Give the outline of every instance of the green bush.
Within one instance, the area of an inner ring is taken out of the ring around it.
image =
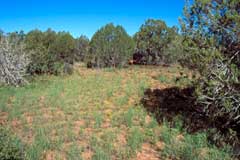
[[[222,1],[212,0],[214,1],[208,0],[196,0],[190,1],[188,0],[184,9],[184,16],[181,20],[182,29],[182,33],[185,37],[184,41],[191,40],[191,44],[187,47],[185,51],[190,51],[187,53],[191,54],[191,49],[193,49],[197,46],[201,50],[205,49],[216,48],[225,56],[229,59],[233,58],[232,62],[236,64],[240,65],[240,54],[237,53],[240,49],[240,29],[239,31],[240,23],[240,15],[239,11],[240,7],[240,3],[239,0],[226,0]]]
[[[74,59],[75,41],[74,39],[69,33],[65,32],[59,32],[56,37],[54,41],[50,44],[49,48],[49,52],[52,56],[53,55],[55,61],[58,62],[64,62],[66,63],[73,64]]]
[[[0,127],[0,159],[3,160],[24,160],[25,158],[24,151],[24,147],[20,140],[14,136],[8,131],[2,127]]]
[[[103,27],[95,33],[90,43],[90,51],[87,57],[86,62],[88,63],[88,67],[121,67],[126,65],[129,59],[132,55],[134,47],[134,43],[131,37],[130,37],[122,26],[115,26],[112,24],[107,24],[107,25]]]
[[[74,60],[75,48],[76,46],[74,38],[68,33],[66,32],[61,32],[57,33],[49,29],[45,32],[40,31],[38,30],[34,30],[30,32],[26,35],[25,41],[26,45],[26,50],[28,51],[31,61],[31,62],[28,67],[28,72],[31,74],[42,74],[46,73],[51,74],[56,74],[64,73],[64,67],[63,67],[66,63],[69,64],[73,64]]]
[[[214,132],[211,132],[212,139],[216,140],[217,144],[222,145],[224,144],[224,141],[233,144],[238,144],[240,141],[239,137],[240,137],[239,125],[240,123],[240,82],[239,78],[240,74],[239,69],[237,69],[236,65],[227,63],[220,60],[216,60],[213,64],[209,66],[208,72],[203,75],[198,82],[196,91],[198,98],[199,103],[203,104],[205,113],[209,118],[210,123],[211,123],[219,129]],[[226,140],[222,140],[223,136],[218,136],[224,134]]]
[[[159,20],[149,19],[141,26],[140,31],[135,34],[134,39],[136,43],[136,46],[135,55],[137,54],[142,58],[138,60],[134,59],[136,61],[143,61],[141,62],[135,62],[138,63],[155,64],[168,63],[176,60],[171,56],[176,53],[171,53],[167,51],[166,51],[169,47],[173,47],[172,43],[174,39],[177,40],[181,40],[176,38],[177,36],[177,28],[173,27],[171,28],[167,27],[167,26],[164,21]]]
[[[90,43],[89,39],[85,36],[79,36],[81,37],[77,38],[75,44],[76,42],[75,61],[80,62],[78,61],[82,62],[86,59],[85,58],[87,55],[89,51],[89,43]]]
[[[187,4],[184,9],[184,16],[181,21],[182,25],[182,33],[184,38],[183,42],[184,52],[182,64],[197,69],[200,73],[200,79],[196,83],[196,94],[198,97],[198,102],[203,104],[205,113],[207,115],[212,126],[217,128],[217,131],[211,133],[214,141],[222,144],[224,138],[227,143],[233,143],[239,146],[240,142],[239,138],[240,136],[240,114],[239,110],[240,106],[240,72],[239,68],[240,62],[239,52],[240,48],[240,15],[239,11],[240,7],[240,2],[236,0],[216,1],[204,0],[206,1],[195,0],[192,2]]]

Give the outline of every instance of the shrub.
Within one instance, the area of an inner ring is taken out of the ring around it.
[[[224,134],[230,144],[239,143],[240,132],[239,128],[240,120],[240,81],[239,79],[240,73],[235,65],[224,62],[221,60],[216,60],[213,64],[209,66],[209,70],[205,74],[199,81],[197,91],[198,98],[198,102],[204,105],[205,116],[207,115],[212,124],[217,123],[222,123],[220,130],[216,131],[221,134],[212,135],[215,140],[217,136]]]
[[[81,36],[75,40],[76,45],[75,56],[75,61],[82,62],[86,59],[85,58],[87,55],[89,51],[89,39],[85,36]]]
[[[181,35],[176,35],[174,39],[168,44],[167,45],[164,51],[164,63],[169,64],[178,63],[182,56],[184,51],[182,50],[184,49],[182,44],[183,38]]]
[[[216,131],[222,136],[219,136],[215,131],[213,136],[215,140],[219,142],[222,141],[221,137],[227,138],[228,143],[236,143],[236,145],[240,145],[239,137],[240,133],[239,126],[240,123],[239,118],[240,117],[239,106],[240,98],[239,93],[240,75],[239,77],[240,69],[239,71],[240,59],[239,53],[240,45],[240,29],[239,31],[240,21],[240,2],[235,0],[218,1],[216,0],[211,1],[209,0],[203,1],[199,0],[195,0],[185,6],[184,13],[185,17],[181,20],[182,24],[182,31],[184,38],[183,42],[184,48],[184,65],[190,66],[193,65],[200,73],[200,78],[196,83],[196,94],[198,97],[198,102],[204,105],[205,113],[209,118],[212,124],[219,124],[223,123],[220,129]]]
[[[42,32],[38,30],[36,30],[29,32],[26,36],[25,42],[26,44],[26,49],[29,53],[31,60],[31,62],[28,67],[28,72],[31,74],[42,74],[47,73],[52,74],[56,74],[56,75],[64,72],[64,68],[65,64],[73,64],[74,60],[75,42],[74,38],[68,33],[66,32],[61,32],[57,33],[49,29],[45,32]]]
[[[38,74],[47,73],[49,70],[49,66],[50,56],[48,52],[49,47],[51,43],[55,40],[56,34],[54,31],[48,30],[45,34],[39,30],[32,30],[34,31],[30,31],[26,36],[25,42],[26,44],[26,50],[29,54],[31,61],[31,62],[28,67],[28,72],[31,74]],[[50,38],[45,38],[47,37],[52,37]]]
[[[199,0],[195,0],[191,3],[189,0],[184,9],[184,16],[181,20],[182,29],[182,33],[184,37],[184,42],[186,42],[185,49],[186,54],[191,55],[193,50],[196,49],[200,51],[196,53],[196,56],[202,57],[200,53],[206,50],[210,50],[215,48],[220,51],[220,53],[228,58],[228,59],[233,57],[232,63],[240,65],[240,56],[239,52],[240,46],[240,29],[239,31],[240,23],[240,11],[239,13],[240,6],[240,2],[236,0],[228,0],[224,1],[212,0],[214,1],[207,0],[203,1]],[[211,55],[211,52],[207,53]]]
[[[74,57],[75,41],[73,37],[68,33],[66,32],[59,32],[56,37],[55,41],[52,41],[54,42],[50,44],[50,49],[49,47],[50,54],[52,54],[56,62],[63,62],[71,64],[73,64]]]
[[[201,73],[207,71],[207,67],[216,59],[218,59],[222,57],[221,53],[217,48],[212,45],[211,46],[211,42],[203,42],[205,43],[209,45],[210,46],[205,46],[204,48],[199,46],[199,43],[195,43],[191,38],[187,37],[186,36],[184,40],[182,43],[183,48],[183,53],[181,57],[179,59],[180,64],[185,67],[199,71]]]
[[[177,30],[175,27],[171,28],[167,27],[167,26],[164,21],[158,20],[149,19],[141,26],[140,31],[136,33],[137,34],[133,37],[136,43],[136,47],[135,54],[139,54],[140,60],[137,61],[142,61],[138,63],[152,64],[156,64],[165,63],[172,61],[168,59],[170,58],[168,53],[164,51],[168,48],[168,46],[175,38],[177,34]]]
[[[125,66],[127,63],[132,54],[134,47],[134,43],[131,37],[130,37],[122,26],[115,26],[112,24],[107,24],[107,25],[103,27],[98,31],[95,33],[90,43],[90,52],[87,58],[87,62],[89,67],[118,67]]]
[[[24,147],[20,140],[17,138],[11,135],[11,133],[2,127],[0,127],[0,159],[3,160],[24,160],[25,158],[24,151]]]
[[[18,86],[27,83],[27,81],[25,78],[27,66],[29,63],[29,61],[24,51],[24,45],[16,39],[11,38],[11,41],[9,37],[2,37],[0,41],[0,82],[10,85]]]

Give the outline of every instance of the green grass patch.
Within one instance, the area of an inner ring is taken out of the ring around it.
[[[212,145],[207,141],[207,137],[206,133],[198,133],[191,135],[185,132],[186,131],[181,131],[179,127],[175,128],[173,128],[169,127],[168,123],[164,123],[162,127],[161,136],[160,134],[161,140],[165,143],[164,148],[162,154],[163,157],[173,159],[195,160],[216,160],[221,159],[228,160],[232,159],[230,155],[230,150],[228,147],[220,149]]]
[[[49,151],[53,151],[57,155],[56,159],[61,159],[62,154],[68,159],[84,159],[82,154],[86,149],[92,152],[92,159],[100,160],[121,159],[130,159],[135,157],[138,151],[141,151],[141,147],[143,143],[148,143],[154,146],[157,142],[162,141],[166,144],[163,151],[158,151],[164,158],[168,157],[184,159],[196,159],[200,157],[202,153],[206,153],[206,157],[214,159],[221,158],[229,158],[228,152],[224,150],[216,148],[208,144],[204,134],[192,135],[180,131],[178,127],[171,129],[166,125],[160,126],[153,117],[149,116],[146,110],[141,106],[140,102],[145,90],[153,85],[159,85],[163,84],[176,85],[174,81],[174,77],[163,76],[168,71],[159,70],[159,68],[135,66],[127,69],[115,69],[91,70],[81,68],[70,76],[42,76],[34,77],[30,85],[18,88],[2,86],[0,88],[0,113],[8,116],[4,120],[4,126],[10,126],[20,139],[26,141],[26,158],[30,160],[44,159],[45,154]],[[180,134],[184,135],[184,141],[178,144],[173,139]],[[152,73],[161,75],[158,82],[151,77]],[[173,68],[171,72],[175,73],[179,72],[179,68]],[[193,153],[188,151],[193,149]],[[119,135],[122,136],[119,141]],[[0,120],[4,119],[0,116]]]

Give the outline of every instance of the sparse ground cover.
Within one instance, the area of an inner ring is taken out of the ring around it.
[[[154,117],[145,110],[140,103],[142,97],[145,89],[150,88],[158,88],[162,89],[176,85],[182,85],[188,82],[186,79],[177,80],[183,73],[187,78],[191,78],[191,72],[176,66],[167,68],[161,67],[145,67],[134,66],[124,69],[87,69],[83,67],[76,67],[74,74],[70,76],[42,76],[38,77],[31,84],[24,87],[17,88],[11,87],[0,87],[0,124],[5,127],[9,127],[22,141],[26,147],[26,159],[34,160],[41,159],[53,160],[54,159],[87,159],[100,160],[123,159],[138,159],[146,160],[169,159],[231,159],[226,149],[218,149],[213,146],[208,144],[205,133],[190,135],[182,131],[180,127],[170,128],[168,123],[158,124]]]

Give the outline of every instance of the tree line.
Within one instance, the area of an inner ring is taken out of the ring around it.
[[[83,35],[78,38],[74,38],[69,32],[56,32],[51,29],[45,31],[41,31],[37,29],[31,31],[26,34],[22,31],[18,32],[8,33],[1,32],[0,37],[1,42],[0,47],[3,48],[4,40],[8,42],[9,47],[14,46],[18,48],[22,48],[24,53],[27,57],[29,62],[26,69],[27,73],[31,75],[36,74],[53,74],[57,75],[63,73],[71,73],[71,67],[76,62],[85,62],[88,67],[123,67],[127,65],[129,60],[134,57],[134,63],[143,64],[154,64],[169,63],[176,60],[175,53],[172,54],[170,50],[173,41],[176,41],[177,37],[180,37],[176,27],[171,28],[166,25],[164,21],[149,19],[141,27],[139,31],[132,38],[121,25],[108,24],[99,29],[93,36],[90,41],[87,37]],[[12,55],[24,55],[21,53],[15,54]]]

